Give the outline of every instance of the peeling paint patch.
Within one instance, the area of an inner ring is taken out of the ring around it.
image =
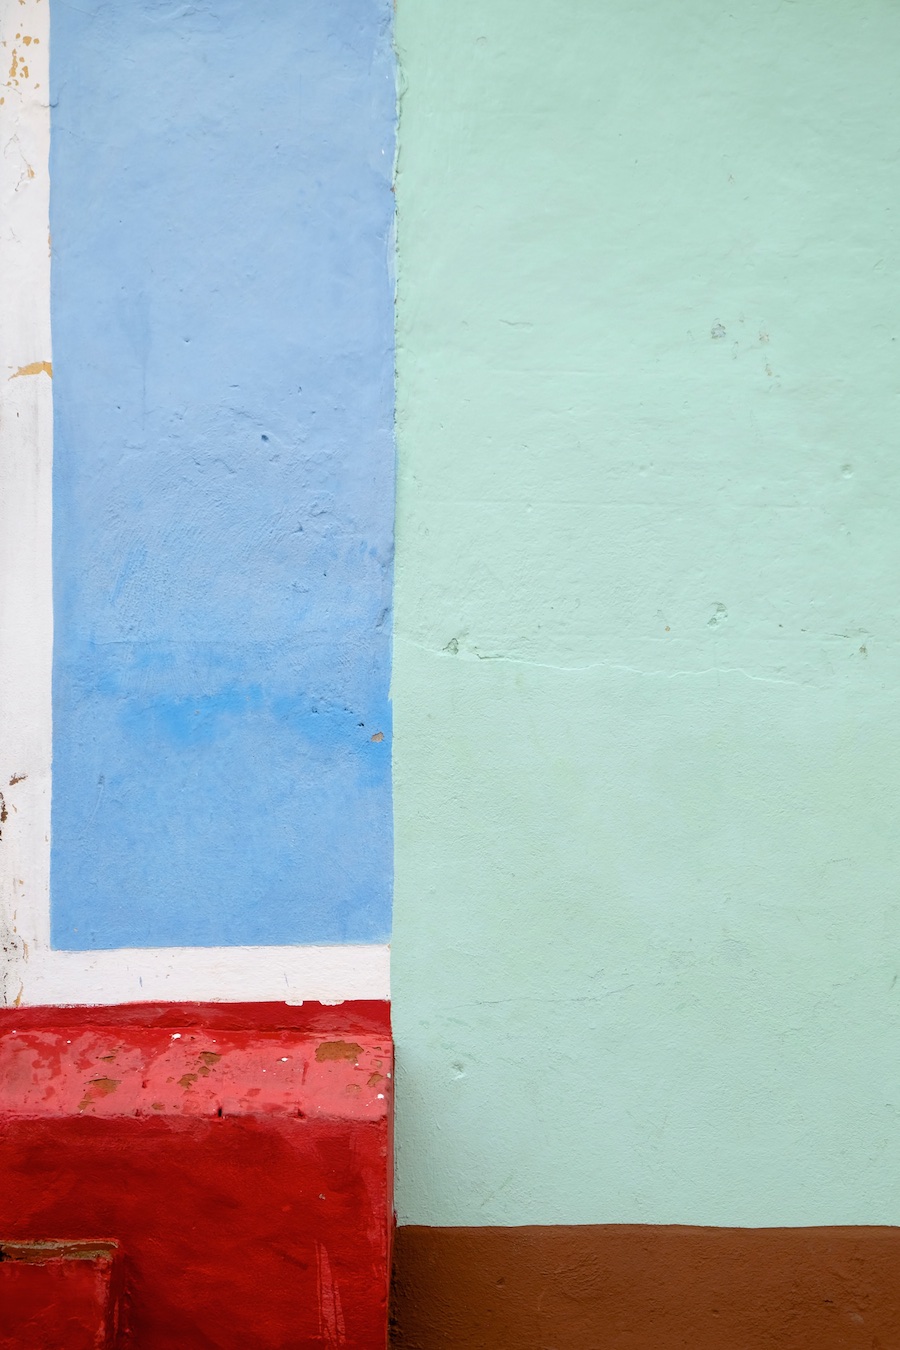
[[[356,1063],[363,1049],[358,1043],[342,1041],[321,1042],[316,1048],[315,1057],[317,1062],[349,1060]]]
[[[97,1101],[114,1093],[122,1081],[103,1076],[89,1081],[84,1095],[78,1106],[79,1113]]]
[[[35,361],[19,367],[9,378],[10,380],[27,376],[46,374],[52,379],[52,362],[48,361]],[[33,172],[29,176],[33,176]]]

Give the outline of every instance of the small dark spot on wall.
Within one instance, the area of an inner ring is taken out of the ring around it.
[[[189,1090],[197,1080],[199,1074],[190,1073],[186,1073],[178,1080],[178,1084],[185,1090]]]
[[[371,736],[370,740],[377,743],[384,741],[384,732],[378,731]]]
[[[27,774],[21,773],[23,774],[13,774],[9,780],[9,786],[14,786],[19,783],[26,780]]]

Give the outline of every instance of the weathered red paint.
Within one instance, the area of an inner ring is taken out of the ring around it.
[[[117,1326],[120,1265],[115,1244],[102,1242],[36,1243],[0,1242],[0,1350],[115,1350]]]
[[[388,1005],[356,1002],[337,1007],[266,1005],[140,1006],[112,1009],[25,1009],[0,1013],[0,1232],[11,1238],[89,1238],[100,1232],[120,1242],[125,1269],[124,1346],[274,1350],[350,1346],[357,1350],[384,1350],[392,1219],[391,1131],[392,1059]]]

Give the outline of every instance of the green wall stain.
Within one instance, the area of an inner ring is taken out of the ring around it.
[[[891,3],[747,3],[575,0],[553,7],[528,0],[400,0],[397,25],[403,80],[399,177],[399,485],[395,663],[396,893],[393,977],[399,1065],[398,1203],[401,1221],[445,1224],[628,1221],[758,1225],[900,1221],[900,1182],[892,1161],[900,1141],[900,886],[898,681],[900,141],[900,11]]]

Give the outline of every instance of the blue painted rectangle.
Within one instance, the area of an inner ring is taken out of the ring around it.
[[[390,0],[192,0],[80,0],[77,7],[55,0],[52,11],[52,308],[54,371],[54,733],[51,901],[53,946],[67,950],[132,946],[371,942],[388,936],[392,861],[389,680],[393,489],[393,387],[392,176],[395,112]]]

